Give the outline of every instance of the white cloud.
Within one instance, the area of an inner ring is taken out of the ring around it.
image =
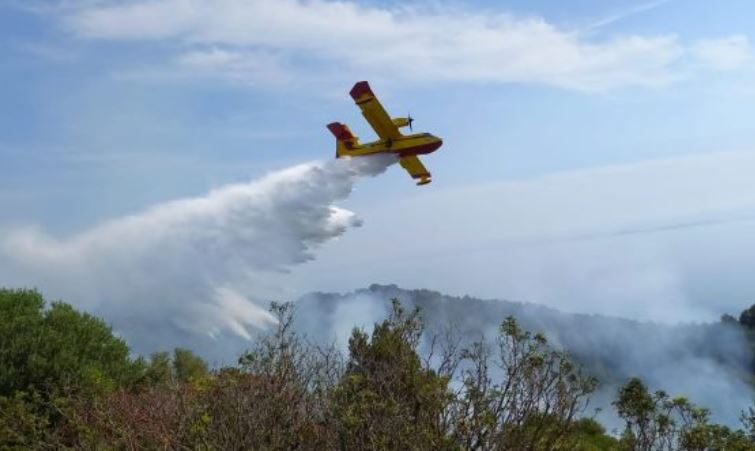
[[[292,266],[312,260],[318,246],[340,236],[349,228],[360,225],[354,214],[332,204],[348,196],[357,177],[381,173],[395,159],[378,157],[302,165],[274,173],[256,181],[222,187],[202,197],[165,203],[138,214],[114,220],[66,239],[58,239],[36,230],[10,230],[0,235],[0,286],[38,286],[48,298],[63,298],[88,311],[99,314],[115,325],[139,351],[150,351],[160,347],[181,344],[197,334],[216,336],[223,334],[249,338],[252,328],[263,326],[274,319],[254,301],[268,302],[263,280],[269,272],[285,272]]]
[[[244,83],[284,84],[290,81],[291,77],[277,56],[268,52],[260,51],[236,51],[212,48],[208,50],[195,50],[183,53],[176,58],[176,62],[179,67],[195,75],[214,77],[218,77]]]
[[[752,49],[748,37],[743,35],[736,35],[723,38],[707,39],[699,41],[694,47],[694,52],[697,58],[706,66],[718,70],[734,70],[746,64],[752,57]]]
[[[430,9],[365,6],[350,1],[248,0],[224,0],[213,2],[194,0],[143,0],[135,2],[109,2],[103,5],[83,7],[67,15],[64,20],[72,32],[84,38],[139,41],[156,40],[175,40],[192,49],[180,61],[201,65],[204,70],[224,74],[230,65],[233,79],[248,73],[254,78],[270,53],[316,60],[334,73],[367,74],[421,82],[445,80],[504,82],[535,82],[582,90],[601,90],[625,86],[659,86],[676,79],[674,67],[685,52],[674,36],[623,36],[601,41],[591,40],[577,32],[560,28],[540,18],[445,7]]]

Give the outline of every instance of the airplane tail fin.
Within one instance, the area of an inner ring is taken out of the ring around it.
[[[334,122],[327,125],[327,127],[336,138],[337,142],[336,147],[336,158],[349,154],[349,150],[353,149],[358,143],[358,139],[350,130],[347,125],[338,122]]]

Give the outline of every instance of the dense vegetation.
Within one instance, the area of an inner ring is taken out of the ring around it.
[[[598,383],[563,351],[554,348],[543,335],[524,331],[513,317],[503,318],[495,340],[462,344],[449,333],[427,338],[419,309],[407,311],[396,301],[391,315],[370,331],[353,330],[346,356],[333,347],[316,346],[293,330],[294,307],[290,304],[272,304],[271,309],[278,319],[277,328],[259,338],[234,366],[212,370],[189,350],[177,349],[170,353],[154,353],[149,359],[132,358],[125,342],[115,336],[103,321],[58,302],[47,306],[37,291],[0,289],[0,449],[197,449],[202,450],[253,449],[576,450],[755,450],[755,411],[742,412],[742,429],[736,430],[710,422],[708,411],[681,397],[650,391],[640,379],[624,381],[613,404],[625,427],[614,436],[588,415],[587,404]],[[737,324],[751,328],[755,314],[746,312]]]

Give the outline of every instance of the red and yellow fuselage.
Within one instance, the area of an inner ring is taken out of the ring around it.
[[[411,127],[412,118],[391,118],[377,99],[366,81],[362,81],[355,84],[350,93],[355,102],[360,108],[364,117],[375,131],[379,138],[375,141],[362,144],[347,125],[337,122],[326,125],[336,138],[336,158],[347,156],[354,157],[382,153],[393,153],[398,155],[401,166],[408,171],[413,178],[417,179],[420,186],[431,182],[431,175],[416,156],[432,153],[443,145],[442,139],[429,133],[402,134],[398,129],[407,126]]]
[[[429,133],[419,133],[407,135],[403,135],[398,138],[389,138],[361,144],[357,136],[355,136],[345,124],[333,123],[328,125],[328,127],[334,135],[342,137],[337,142],[336,157],[349,156],[357,156],[368,155],[376,153],[395,153],[401,157],[412,155],[422,155],[432,153],[443,145],[443,140]]]

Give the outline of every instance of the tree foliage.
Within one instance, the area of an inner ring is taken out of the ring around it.
[[[749,330],[755,331],[755,304],[754,304],[740,314],[739,321],[740,324]]]
[[[564,351],[554,348],[543,335],[523,330],[512,316],[503,320],[494,341],[459,342],[452,334],[430,335],[424,329],[419,309],[408,311],[394,300],[392,314],[368,331],[354,329],[345,356],[332,346],[315,345],[293,330],[294,307],[290,304],[271,304],[271,310],[278,320],[273,329],[260,335],[234,366],[212,370],[187,348],[154,353],[148,358],[129,359],[129,349],[102,321],[59,302],[48,307],[37,291],[0,289],[0,449],[24,449],[331,450],[548,450],[602,451],[709,450],[755,450],[755,409],[742,413],[742,431],[711,423],[708,411],[681,397],[672,397],[661,391],[651,392],[640,379],[632,379],[620,388],[614,406],[626,425],[621,437],[611,437],[597,421],[583,416],[597,381],[588,375]]]
[[[123,340],[113,335],[111,329],[101,320],[88,314],[79,312],[69,305],[61,302],[54,302],[47,310],[42,295],[32,290],[12,290],[0,289],[0,396],[12,396],[17,391],[38,391],[55,394],[71,389],[90,391],[106,391],[139,378],[141,368],[129,358],[129,348]]]
[[[566,449],[570,447],[576,418],[586,408],[589,394],[595,389],[597,382],[594,378],[584,375],[565,353],[550,347],[545,336],[522,330],[513,317],[508,317],[502,322],[494,350],[481,340],[463,351],[462,356],[469,364],[461,370],[463,387],[454,404],[454,434],[465,449],[512,449],[545,450]],[[493,367],[501,373],[498,378],[493,373]]]
[[[743,430],[733,431],[725,426],[709,423],[709,410],[696,406],[684,397],[672,397],[663,391],[650,392],[645,384],[637,378],[630,380],[619,389],[618,398],[614,403],[620,416],[625,422],[625,429],[621,438],[622,449],[637,451],[666,451],[681,450],[696,451],[715,450],[742,451],[755,449],[755,443]]]
[[[79,312],[69,305],[61,302],[54,302],[47,309],[44,299],[37,291],[0,289],[0,447],[28,449],[39,443],[54,442],[65,443],[68,438],[66,415],[71,399],[91,399],[104,396],[120,387],[135,383],[142,376],[143,364],[130,359],[128,346],[123,340],[113,335],[111,329],[101,320],[88,314]]]
[[[355,329],[349,342],[349,358],[346,369],[334,393],[334,414],[337,420],[338,442],[342,449],[417,449],[438,450],[455,448],[454,442],[441,420],[444,412],[452,401],[452,396],[448,386],[448,378],[441,376],[431,369],[424,367],[416,351],[422,332],[418,309],[407,314],[398,302],[394,301],[392,314],[388,320],[376,325],[371,335]]]
[[[167,352],[155,352],[150,355],[149,362],[140,361],[144,368],[140,382],[149,385],[170,385],[179,382],[188,382],[201,379],[209,374],[209,370],[206,362],[189,350],[182,348],[175,348],[172,356]]]

